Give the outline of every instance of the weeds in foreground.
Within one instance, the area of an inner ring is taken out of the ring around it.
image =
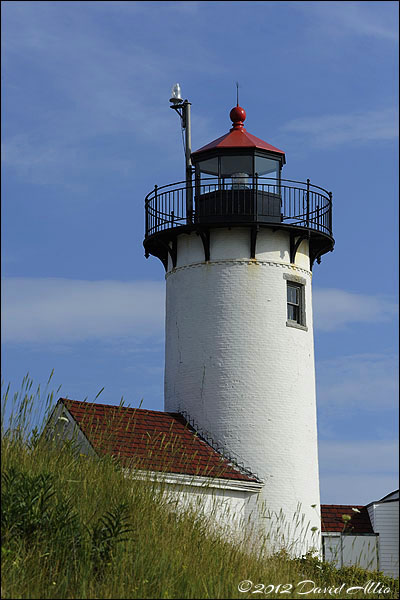
[[[8,426],[2,433],[2,598],[250,598],[257,591],[272,597],[305,597],[299,593],[298,583],[307,579],[314,583],[314,591],[306,594],[314,598],[332,597],[339,586],[365,586],[369,580],[382,586],[367,594],[361,590],[350,595],[355,598],[375,597],[398,598],[398,581],[354,567],[339,569],[310,555],[300,559],[293,559],[284,551],[270,555],[266,541],[261,538],[255,552],[246,551],[247,529],[242,530],[241,541],[233,540],[214,527],[211,519],[202,512],[201,507],[184,510],[152,481],[129,476],[109,457],[100,458],[81,455],[71,443],[55,448],[42,437],[40,425],[34,433],[27,425],[29,402],[25,401],[23,411],[16,409],[14,413],[19,419],[18,426]]]

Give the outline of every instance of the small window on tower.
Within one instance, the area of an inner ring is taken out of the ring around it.
[[[300,326],[301,328],[305,328],[304,292],[304,285],[298,283],[293,281],[287,281],[287,325]]]

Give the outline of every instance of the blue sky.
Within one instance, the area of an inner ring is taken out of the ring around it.
[[[184,161],[178,117],[169,107],[170,88],[178,80],[184,97],[192,101],[192,140],[194,150],[229,131],[229,112],[236,102],[235,81],[240,82],[240,104],[247,110],[246,130],[287,152],[284,178],[311,182],[333,191],[335,250],[314,267],[313,284],[321,490],[322,503],[368,503],[397,488],[397,446],[398,134],[398,63],[398,2],[113,2],[2,2],[2,263],[3,327],[2,378],[16,390],[27,371],[37,384],[45,382],[54,367],[54,389],[61,385],[61,394],[77,400],[92,399],[104,387],[98,401],[117,404],[122,396],[128,405],[163,410],[164,274],[160,261],[143,258],[144,197],[156,183],[161,185],[184,179]]]

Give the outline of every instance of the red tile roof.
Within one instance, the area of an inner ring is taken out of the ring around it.
[[[64,404],[96,452],[101,455],[111,454],[139,469],[181,474],[204,476],[256,482],[257,478],[242,473],[206,442],[196,435],[195,431],[180,414],[77,401],[61,398]]]
[[[342,532],[358,534],[363,533],[374,533],[369,516],[367,508],[365,506],[355,505],[321,505],[321,512],[322,532]],[[351,516],[351,520],[346,523],[341,516],[346,515]],[[352,511],[353,507],[354,508],[361,512]]]

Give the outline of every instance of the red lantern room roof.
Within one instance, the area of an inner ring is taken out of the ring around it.
[[[243,123],[246,117],[246,112],[242,107],[236,106],[231,110],[230,115],[233,126],[228,133],[220,137],[192,153],[193,155],[214,149],[253,148],[258,148],[267,151],[283,155],[283,159],[284,161],[285,152],[275,147],[247,132]]]

